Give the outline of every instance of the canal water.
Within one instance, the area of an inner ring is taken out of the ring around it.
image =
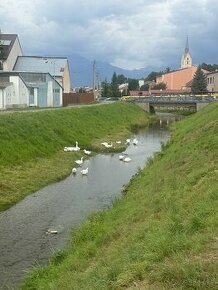
[[[93,157],[89,157],[78,170],[76,175],[71,175],[64,180],[60,182],[52,184],[42,189],[27,197],[16,205],[4,212],[0,213],[0,289],[17,289],[24,278],[33,267],[46,265],[52,254],[58,250],[63,248],[67,245],[69,238],[71,229],[78,226],[92,213],[110,206],[112,201],[116,198],[121,196],[123,188],[137,171],[145,166],[146,160],[156,152],[160,150],[162,142],[166,142],[169,138],[169,132],[166,128],[165,124],[167,119],[162,118],[162,121],[152,125],[132,136],[131,139],[137,138],[139,142],[136,146],[131,143],[127,148],[125,152],[131,158],[131,162],[127,163],[119,160],[120,153],[112,154],[99,154]],[[82,176],[80,170],[88,167],[89,171],[87,176]],[[56,234],[47,234],[48,229],[59,232]]]

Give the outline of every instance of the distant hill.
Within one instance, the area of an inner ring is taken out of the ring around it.
[[[72,54],[73,55],[69,56],[68,57],[70,68],[71,78],[73,87],[86,86],[92,86],[93,82],[93,61],[89,60],[78,55]],[[105,62],[97,61],[96,62],[96,69],[100,81],[104,81],[106,79],[109,83],[111,80],[112,76],[115,71],[117,75],[118,74],[123,74],[125,77],[138,79],[143,78],[145,78],[151,70],[143,68],[142,69],[130,70],[123,69],[109,64]]]

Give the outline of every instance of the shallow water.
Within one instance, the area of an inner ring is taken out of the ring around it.
[[[132,160],[129,164],[119,160],[120,153],[114,154],[99,154],[93,157],[88,158],[79,169],[89,167],[89,172],[87,176],[82,176],[78,169],[76,176],[71,175],[64,180],[60,182],[52,184],[27,197],[22,201],[8,210],[0,214],[0,289],[9,289],[5,286],[17,288],[26,274],[33,266],[46,265],[50,256],[59,249],[63,249],[68,243],[70,230],[79,225],[92,213],[109,206],[114,199],[120,196],[123,187],[139,169],[145,166],[146,159],[159,150],[162,142],[166,142],[169,138],[169,132],[164,126],[163,121],[135,134],[131,138],[137,137],[139,141],[137,146],[130,144],[125,152]],[[46,234],[47,229],[53,229],[58,231],[57,235]]]

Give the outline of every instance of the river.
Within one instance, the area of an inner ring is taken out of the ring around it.
[[[71,175],[62,181],[50,185],[28,196],[23,200],[5,212],[0,213],[0,289],[17,289],[24,278],[32,267],[46,265],[49,259],[54,252],[65,247],[69,239],[71,229],[78,226],[92,213],[110,206],[112,201],[116,198],[121,196],[123,188],[137,171],[145,166],[146,160],[156,152],[160,150],[162,142],[166,142],[169,138],[169,132],[166,128],[165,123],[169,123],[167,116],[162,114],[161,122],[149,126],[149,128],[142,130],[130,137],[139,139],[138,145],[130,144],[125,151],[132,160],[128,163],[119,160],[120,153],[112,154],[98,154],[85,160],[82,168],[89,167],[89,172],[87,176],[82,176],[80,172],[75,175]],[[58,232],[57,234],[46,234],[48,229],[54,230]]]

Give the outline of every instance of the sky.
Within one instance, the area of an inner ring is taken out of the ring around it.
[[[88,59],[106,62],[125,69],[152,68],[164,69],[168,67],[175,69],[180,67],[181,56],[185,48],[186,38],[188,34],[190,52],[193,59],[193,64],[199,64],[203,62],[210,64],[218,63],[218,0],[212,0],[46,0],[0,0],[0,28],[2,33],[13,33],[18,35],[24,55],[40,55],[64,56],[68,57],[72,54],[77,54]]]

